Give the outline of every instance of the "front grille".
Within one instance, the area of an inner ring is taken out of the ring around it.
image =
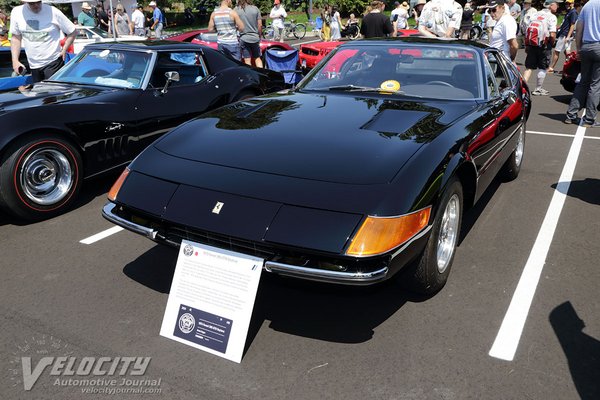
[[[236,252],[250,255],[266,259],[272,259],[276,253],[275,250],[269,247],[255,242],[224,235],[203,231],[190,230],[184,227],[171,227],[166,228],[166,231],[160,232],[168,241],[180,243],[183,239],[216,247]]]

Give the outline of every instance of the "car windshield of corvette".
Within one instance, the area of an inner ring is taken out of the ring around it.
[[[90,84],[103,86],[136,89],[141,88],[144,78],[148,74],[151,58],[151,53],[133,51],[101,49],[95,49],[93,50],[84,50],[51,77],[50,81],[81,84]]]
[[[388,95],[394,94],[409,96],[450,100],[473,99],[483,97],[481,64],[478,53],[465,47],[427,45],[422,43],[410,44],[402,43],[397,45],[342,47],[333,52],[309,74],[301,85],[301,89],[306,90],[341,92],[373,92]]]

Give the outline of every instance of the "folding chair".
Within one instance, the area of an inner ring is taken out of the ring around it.
[[[285,85],[293,86],[299,82],[302,78],[302,71],[297,69],[297,67],[299,56],[298,50],[285,50],[267,49],[265,56],[267,68],[276,71],[283,73]]]

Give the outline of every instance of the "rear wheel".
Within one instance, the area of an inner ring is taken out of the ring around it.
[[[518,177],[522,163],[524,151],[526,125],[524,121],[522,125],[517,134],[517,145],[515,149],[511,154],[505,163],[502,167],[500,171],[501,178],[505,181],[510,181],[515,179]]]
[[[1,159],[0,170],[0,204],[8,211],[23,219],[30,220],[39,220],[51,217],[61,213],[70,206],[81,186],[82,178],[82,163],[80,154],[75,147],[62,138],[53,136],[41,138],[29,138],[21,141],[10,147]]]
[[[448,184],[446,189],[442,195],[438,209],[432,227],[431,234],[421,259],[414,263],[407,271],[403,278],[407,279],[408,288],[415,292],[428,295],[436,293],[444,286],[447,281],[453,261],[459,237],[462,217],[463,197],[462,184],[454,177]]]
[[[300,23],[301,24],[296,24],[294,30],[293,29],[293,34],[296,39],[302,39],[305,37],[306,33],[306,27],[305,25]]]

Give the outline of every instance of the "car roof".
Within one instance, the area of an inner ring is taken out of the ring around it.
[[[398,42],[398,41],[406,43],[439,44],[450,46],[473,47],[471,48],[483,50],[490,47],[486,44],[484,44],[474,41],[455,39],[435,38],[416,36],[403,36],[405,37],[374,38],[364,39],[342,43],[339,47],[353,47],[353,45],[383,45],[388,46]]]

